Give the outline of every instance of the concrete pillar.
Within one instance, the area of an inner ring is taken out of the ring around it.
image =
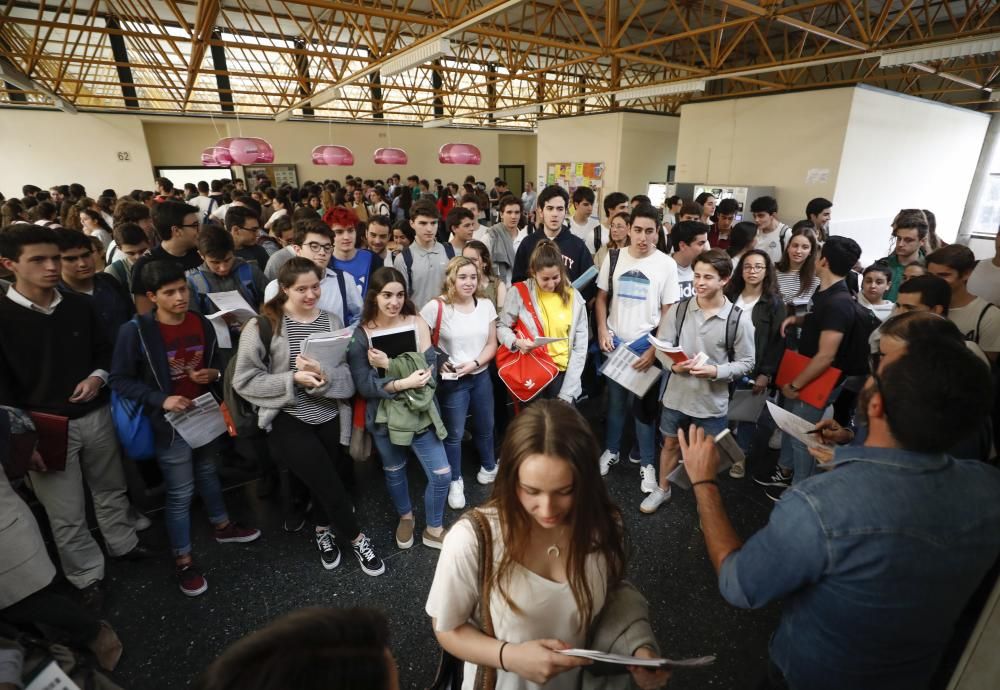
[[[1000,149],[1000,113],[993,113],[982,146],[977,166],[968,195],[957,237],[955,242],[966,245],[970,244],[973,228],[987,189],[987,182],[991,172],[991,164]]]

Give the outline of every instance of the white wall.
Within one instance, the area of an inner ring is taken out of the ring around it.
[[[822,197],[832,199],[839,170],[844,137],[851,105],[852,89],[846,88],[689,104],[681,106],[676,177],[677,182],[724,184],[739,186],[773,186],[779,206],[779,218],[790,224],[804,217],[805,206],[811,198]],[[820,172],[810,177],[810,170]]]
[[[960,108],[871,88],[852,88],[853,98],[836,189],[833,198],[834,232],[854,237],[863,247],[865,260],[870,261],[888,254],[892,219],[901,208],[925,208],[933,211],[937,219],[937,232],[948,243],[955,240],[989,120],[987,115]]]
[[[622,191],[630,196],[646,193],[649,182],[665,182],[667,178],[667,168],[676,163],[680,122],[680,118],[657,115],[647,115],[636,113],[622,113],[622,129],[618,168],[618,185],[615,191]]]
[[[86,114],[71,115],[59,112],[0,109],[0,148],[4,153],[4,164],[0,166],[0,191],[8,197],[21,196],[22,185],[30,183],[45,188],[58,184],[82,183],[91,196],[97,196],[104,188],[112,188],[121,193],[126,193],[137,187],[152,188],[153,182],[151,163],[140,118],[134,116]],[[130,160],[120,161],[117,152],[126,152]]]

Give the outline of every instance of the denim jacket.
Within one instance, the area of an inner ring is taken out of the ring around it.
[[[832,468],[788,489],[776,506],[767,525],[724,561],[719,575],[720,591],[731,605],[753,609],[783,598],[783,616],[771,642],[770,655],[793,689],[824,690],[909,690],[926,687],[937,665],[959,613],[1000,552],[1000,471],[983,463],[895,449],[844,446],[837,449]]]

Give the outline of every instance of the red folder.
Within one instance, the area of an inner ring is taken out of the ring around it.
[[[842,371],[830,366],[826,371],[799,391],[799,399],[808,404],[818,409],[824,409],[828,403],[830,395],[840,379]],[[811,359],[792,350],[786,350],[781,361],[775,382],[779,388],[793,381],[808,365]]]
[[[49,471],[64,471],[66,466],[68,441],[68,417],[38,412],[28,412],[35,426],[38,439],[37,449]]]

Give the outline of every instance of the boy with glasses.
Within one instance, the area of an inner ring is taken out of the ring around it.
[[[231,234],[235,249],[235,256],[263,271],[267,265],[269,258],[267,250],[259,244],[261,236],[261,227],[259,218],[252,208],[245,206],[232,206],[227,212],[225,218],[225,227]]]

